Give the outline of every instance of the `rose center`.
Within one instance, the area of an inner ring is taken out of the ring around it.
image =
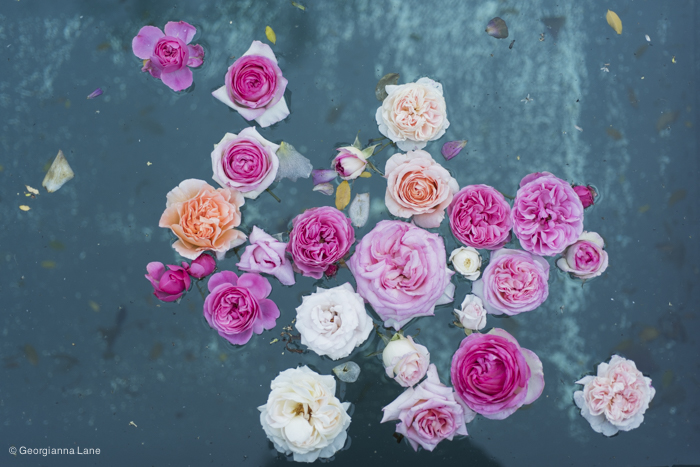
[[[308,404],[306,403],[298,403],[294,409],[293,412],[295,416],[300,415],[304,417],[307,421],[309,421],[312,415],[312,411]]]

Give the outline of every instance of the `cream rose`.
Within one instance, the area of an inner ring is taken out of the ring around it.
[[[295,462],[313,462],[319,458],[325,459],[334,455],[345,443],[351,418],[347,413],[350,403],[342,403],[335,396],[336,383],[332,376],[322,376],[305,366],[283,371],[271,382],[271,390],[266,404],[259,407],[261,424],[266,434],[278,451],[288,455],[292,454]]]
[[[386,346],[382,354],[382,358],[387,376],[395,380],[403,387],[412,387],[424,377],[427,371],[430,361],[430,355],[426,347],[415,343],[410,335],[405,337],[397,333],[393,339]]]
[[[396,143],[401,150],[406,151],[422,149],[428,141],[439,139],[445,132],[449,125],[446,115],[446,105],[441,84],[424,77],[415,82],[402,85],[386,85],[386,91],[388,95],[376,112],[376,119],[380,132]]]
[[[455,309],[454,311],[463,327],[470,330],[480,330],[485,327],[487,318],[486,315],[486,311],[480,298],[472,294],[467,294],[461,305],[461,309]]]
[[[466,278],[473,281],[478,279],[480,275],[480,269],[482,261],[479,253],[474,247],[461,247],[452,251],[449,260],[452,263],[455,270]]]
[[[296,308],[297,312],[295,325],[301,336],[301,343],[320,355],[328,355],[331,359],[336,360],[350,355],[354,349],[366,340],[373,328],[372,320],[366,311],[364,301],[360,295],[355,292],[349,282],[340,286],[329,289],[317,288],[316,293],[302,297],[302,304]]]

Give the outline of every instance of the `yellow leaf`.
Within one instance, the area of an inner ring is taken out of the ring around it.
[[[345,179],[338,187],[336,190],[336,205],[337,209],[342,210],[349,204],[351,196],[351,189],[349,184]]]
[[[305,6],[293,1],[292,0],[292,5],[299,9],[303,11],[305,11],[306,7]]]
[[[360,174],[361,179],[362,178],[369,178],[373,175],[370,173],[371,172],[365,171]]]
[[[622,23],[619,17],[614,11],[608,10],[606,15],[606,19],[608,23],[618,34],[622,34]]]
[[[20,205],[19,208],[20,209],[23,211],[29,211],[31,208],[29,206],[25,205]]]
[[[41,262],[41,266],[44,268],[48,269],[52,269],[56,267],[56,263],[54,261],[48,260],[46,260]]]
[[[267,38],[271,43],[275,44],[276,42],[276,35],[274,31],[270,26],[266,26],[265,33]]]

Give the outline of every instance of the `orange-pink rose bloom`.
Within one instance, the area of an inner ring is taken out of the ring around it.
[[[247,236],[242,232],[233,228],[241,224],[240,208],[245,202],[243,195],[239,191],[226,188],[215,189],[204,181],[196,179],[189,179],[182,182],[167,194],[166,209],[161,218],[158,226],[171,229],[178,239],[172,246],[183,257],[193,260],[205,251],[216,252],[217,259],[221,260],[228,250],[245,242]]]
[[[387,180],[387,188],[385,198],[385,203],[391,214],[398,217],[408,218],[412,216],[416,225],[425,228],[434,228],[439,226],[445,215],[445,209],[451,202],[455,194],[459,189],[458,183],[445,168],[433,160],[430,154],[420,149],[403,154],[396,154],[387,160],[385,168],[385,176]]]

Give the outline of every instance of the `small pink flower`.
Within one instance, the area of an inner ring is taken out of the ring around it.
[[[155,78],[161,79],[166,85],[175,91],[181,91],[190,87],[193,81],[193,75],[189,67],[198,67],[202,65],[204,56],[204,49],[199,45],[189,45],[196,32],[196,28],[183,21],[169,22],[164,26],[165,33],[155,26],[144,26],[132,40],[132,50],[137,57],[144,60],[142,71],[147,71]]]
[[[387,376],[393,379],[404,387],[411,387],[418,383],[425,375],[430,362],[430,355],[426,347],[414,342],[411,336],[404,337],[398,333],[396,338],[390,341],[385,348],[382,354],[382,359]]]
[[[269,274],[275,276],[284,285],[293,285],[295,282],[294,273],[291,262],[287,258],[285,254],[287,244],[279,241],[256,226],[254,226],[249,238],[250,244],[243,253],[237,267],[243,271]]]
[[[486,249],[493,250],[503,247],[510,239],[510,232],[513,224],[510,206],[502,194],[492,187],[485,185],[470,185],[461,189],[454,197],[447,209],[452,232],[459,241],[466,245],[479,249]]]
[[[584,231],[575,243],[567,247],[563,254],[563,257],[558,259],[556,264],[562,271],[567,272],[576,277],[584,280],[599,276],[608,268],[608,256],[607,252],[603,250],[604,246],[604,241],[600,235],[594,232],[588,232]]]
[[[190,277],[187,271],[188,265],[183,261],[182,266],[168,265],[166,270],[164,265],[159,262],[150,262],[147,266],[148,274],[144,276],[150,281],[154,289],[154,295],[160,300],[166,302],[170,302],[178,300],[189,289],[191,282]]]
[[[337,149],[338,153],[332,163],[332,167],[343,180],[352,180],[358,178],[362,172],[364,172],[367,162],[366,158],[360,149],[358,149],[352,146],[339,148]]]
[[[215,270],[216,266],[216,262],[214,258],[210,255],[206,254],[202,254],[193,260],[188,269],[189,275],[197,279],[202,279],[208,276]]]
[[[580,185],[574,185],[573,189],[579,197],[583,205],[584,209],[594,204],[595,197],[597,196],[597,193],[593,187]]]

